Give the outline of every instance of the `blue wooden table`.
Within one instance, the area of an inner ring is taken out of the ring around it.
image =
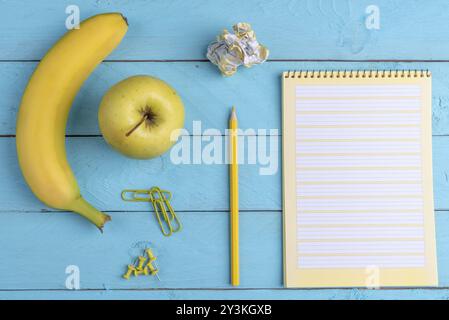
[[[83,194],[93,205],[113,216],[103,235],[85,220],[74,214],[50,209],[37,200],[26,185],[19,170],[15,148],[15,120],[20,98],[31,73],[47,50],[65,32],[66,8],[74,1],[16,1],[0,0],[0,96],[0,298],[121,299],[269,298],[274,299],[449,299],[449,4],[445,0],[421,1],[276,0],[242,1],[237,0],[215,1],[198,0],[184,1],[77,1],[82,19],[101,12],[120,11],[129,19],[130,28],[122,43],[91,75],[76,98],[67,129],[67,153]],[[203,128],[225,129],[230,105],[237,105],[241,128],[278,129],[280,141],[280,75],[282,71],[296,69],[429,69],[433,75],[433,154],[439,284],[438,288],[387,289],[371,290],[358,288],[309,290],[283,289],[282,274],[282,218],[280,169],[275,175],[259,175],[259,164],[241,165],[241,286],[233,289],[229,284],[228,169],[226,165],[174,165],[168,154],[146,162],[128,159],[115,152],[104,141],[97,126],[97,109],[102,96],[113,83],[134,74],[154,75],[173,85],[181,95],[186,107],[186,128],[192,133],[192,121],[201,120]],[[259,40],[271,50],[270,61],[254,68],[241,70],[231,78],[222,78],[215,67],[205,60],[206,45],[223,29],[241,21],[251,22]],[[159,184],[174,193],[173,204],[184,224],[184,231],[169,238],[163,237],[147,204],[129,204],[120,200],[120,191],[125,188],[144,188]],[[141,277],[125,281],[120,277],[131,256],[138,254],[137,248],[148,241],[158,257],[161,281]],[[80,273],[80,290],[69,290],[66,286],[66,267],[76,265]],[[380,20],[379,30],[366,27],[366,7],[373,4],[379,8]]]

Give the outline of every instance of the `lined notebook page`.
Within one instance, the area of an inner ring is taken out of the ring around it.
[[[294,256],[293,274],[299,275],[290,277],[292,286],[344,286],[348,285],[363,286],[373,282],[373,272],[379,285],[436,285],[435,248],[431,178],[430,132],[430,123],[429,111],[431,107],[428,94],[430,79],[423,77],[413,81],[394,78],[387,81],[374,77],[366,79],[342,78],[321,79],[297,78],[283,80],[294,84],[283,90],[291,90],[294,101],[288,101],[284,94],[284,108],[293,108],[294,130],[290,144],[284,143],[284,148],[294,148],[295,154],[294,167],[289,162],[283,170],[295,171],[294,178],[294,212],[285,212],[290,216],[294,215],[295,235],[288,238],[296,245],[285,254]],[[288,226],[284,230],[289,233],[292,228]],[[401,272],[407,276],[397,277]],[[292,134],[284,131],[284,135]]]

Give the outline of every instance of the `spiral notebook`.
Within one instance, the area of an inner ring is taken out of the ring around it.
[[[286,287],[373,287],[396,286],[436,286],[438,281],[437,273],[432,178],[431,115],[431,74],[427,71],[300,71],[283,73],[283,191],[284,225],[284,279]]]

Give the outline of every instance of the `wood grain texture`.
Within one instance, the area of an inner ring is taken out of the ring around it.
[[[138,213],[112,213],[112,221],[106,226],[104,234],[99,233],[79,216],[69,213],[0,213],[0,223],[2,258],[9,263],[0,264],[0,290],[49,290],[53,289],[65,290],[66,268],[69,264],[79,266],[81,290],[151,289],[159,288],[172,289],[229,289],[229,213],[212,212],[208,213],[187,212],[179,214],[185,229],[167,239],[161,234],[153,217],[147,211]],[[241,238],[240,242],[241,258],[241,289],[257,288],[278,290],[282,288],[282,215],[278,212],[245,212],[240,215]],[[158,258],[157,262],[160,268],[160,282],[153,278],[141,277],[125,280],[120,277],[126,270],[126,265],[139,254],[145,243],[149,244]],[[449,212],[436,212],[439,282],[440,287],[448,289],[449,285]],[[348,290],[341,290],[342,298],[347,294]],[[183,290],[176,295],[183,298]],[[302,291],[302,297],[306,297],[306,291]],[[292,293],[293,297],[299,293]]]
[[[240,127],[244,129],[277,129],[280,135],[281,72],[288,70],[373,70],[420,69],[431,70],[433,77],[432,107],[433,117],[433,135],[449,135],[449,63],[340,63],[324,62],[320,63],[304,62],[271,62],[248,69],[243,68],[231,78],[223,78],[212,64],[204,62],[151,63],[147,62],[139,63],[133,62],[113,63],[107,62],[101,64],[88,79],[76,97],[68,123],[67,134],[72,135],[99,135],[97,115],[98,107],[103,96],[110,86],[123,79],[136,74],[146,74],[158,77],[166,81],[176,89],[182,98],[186,109],[186,118],[185,127],[192,134],[193,121],[201,121],[202,130],[213,128],[225,131],[231,105],[237,106]],[[15,133],[15,124],[17,111],[23,91],[31,74],[36,66],[35,62],[17,62],[13,63],[0,63],[0,90],[3,94],[0,104],[0,135],[10,135]]]
[[[129,32],[119,47],[108,59],[205,59],[206,46],[225,28],[230,29],[234,23],[244,21],[252,23],[259,40],[271,50],[270,59],[423,59],[427,60],[448,59],[449,44],[446,40],[449,35],[449,4],[444,0],[404,2],[400,1],[380,0],[374,2],[380,8],[380,30],[368,30],[365,25],[366,7],[374,3],[368,0],[255,0],[247,1],[231,0],[209,1],[205,0],[183,1],[135,1],[131,3],[116,0],[102,1],[81,0],[76,2],[80,9],[82,19],[101,12],[120,11],[127,17],[130,24]],[[2,0],[1,5],[2,12],[0,46],[0,60],[40,59],[49,47],[65,32],[66,6],[74,3],[68,0],[60,1],[42,0],[38,2],[31,0],[14,1]]]
[[[169,153],[151,160],[136,160],[127,158],[112,150],[101,137],[73,137],[67,139],[67,152],[69,161],[72,166],[84,197],[100,210],[113,211],[129,211],[150,210],[150,204],[145,202],[138,203],[130,202],[124,202],[120,197],[121,191],[125,189],[146,189],[156,186],[172,191],[173,196],[172,206],[179,211],[207,211],[228,210],[229,206],[228,187],[228,166],[224,164],[218,165],[175,165],[171,162]],[[15,138],[2,138],[0,142],[0,175],[3,179],[0,185],[0,212],[5,211],[31,211],[52,210],[39,201],[31,192],[24,180],[19,168],[16,153]],[[240,165],[240,210],[281,210],[281,182],[280,167],[275,175],[259,176],[260,165],[254,164]],[[279,161],[279,150],[274,153]]]
[[[315,299],[322,300],[326,299],[335,300],[398,300],[402,299],[413,300],[445,300],[449,299],[449,289],[445,288],[431,289],[400,289],[380,290],[358,289],[352,289],[259,289],[184,289],[130,290],[90,290],[86,291],[80,290],[65,290],[61,291],[47,290],[34,290],[0,291],[0,299],[58,299],[105,300],[109,299],[140,300],[154,299],[187,300],[194,300],[198,299],[211,300],[235,300],[239,299],[250,300],[257,299],[262,300],[267,299],[310,300]]]
[[[85,198],[101,210],[112,211],[128,211],[149,210],[148,203],[129,203],[121,200],[120,193],[123,189],[146,188],[157,185],[173,192],[173,207],[180,211],[221,211],[229,209],[228,186],[228,165],[176,165],[171,162],[169,153],[152,160],[135,160],[126,158],[109,148],[101,137],[72,137],[67,139],[67,149],[68,157],[79,183],[81,191]],[[20,172],[15,151],[15,138],[2,138],[0,142],[0,175],[3,179],[0,185],[0,211],[33,211],[52,210],[36,199],[27,186]],[[281,176],[280,167],[275,175],[259,175],[259,169],[264,165],[254,164],[240,165],[240,210],[281,210]],[[433,137],[433,161],[435,209],[440,210],[449,210],[449,161],[449,136]],[[280,153],[278,149],[277,158],[280,163]]]
[[[0,213],[0,220],[7,222],[0,223],[2,254],[2,259],[10,263],[0,265],[0,289],[65,289],[65,270],[68,265],[77,265],[80,269],[81,288],[88,289],[140,288],[140,289],[161,287],[170,288],[227,288],[229,281],[229,256],[228,247],[229,221],[227,213],[203,213],[187,212],[178,214],[184,226],[182,231],[166,239],[159,230],[154,216],[149,212],[138,213],[111,213],[112,220],[105,228],[104,235],[99,232],[80,217],[71,213]],[[282,279],[281,272],[281,215],[277,213],[254,213],[246,212],[241,214],[241,287],[279,287]],[[131,278],[128,282],[121,278],[128,264],[141,253],[146,242],[152,247],[161,271],[159,275],[162,281],[148,277]],[[16,266],[12,272],[8,271],[11,262]]]
[[[110,211],[113,219],[106,227],[103,235],[79,216],[66,212],[56,212],[46,207],[34,197],[22,178],[17,162],[14,134],[17,109],[25,86],[38,61],[65,30],[66,8],[72,1],[0,0],[1,17],[0,24],[0,90],[2,96],[0,108],[0,260],[0,299],[274,299],[449,299],[449,135],[449,58],[446,54],[449,50],[449,5],[445,0],[407,2],[383,0],[375,1],[380,8],[381,30],[367,30],[365,26],[366,8],[372,1],[338,0],[322,0],[180,1],[78,1],[82,19],[101,12],[121,11],[129,18],[130,29],[121,45],[91,75],[76,98],[68,123],[67,153],[85,197],[100,209]],[[110,149],[103,140],[98,129],[96,112],[102,96],[111,85],[133,74],[150,74],[165,80],[178,90],[186,106],[186,127],[192,135],[192,121],[201,120],[203,128],[225,129],[230,105],[237,105],[241,128],[280,129],[281,71],[297,69],[313,70],[372,69],[429,69],[433,75],[433,153],[438,261],[440,288],[421,288],[378,290],[356,289],[288,290],[282,289],[282,268],[281,183],[280,172],[271,176],[259,176],[259,165],[240,166],[242,285],[238,290],[229,288],[228,187],[227,165],[173,165],[168,155],[149,161],[129,160]],[[206,46],[222,30],[239,21],[251,22],[260,41],[271,50],[271,61],[251,69],[242,69],[232,78],[222,78],[216,68],[205,60]],[[146,203],[123,203],[118,196],[123,188],[144,188],[158,184],[174,193],[173,206],[179,211],[185,230],[169,238],[163,237]],[[159,259],[162,282],[141,278],[125,281],[120,276],[131,257],[137,255],[142,242],[149,241]],[[81,291],[65,290],[65,267],[71,264],[79,265],[81,273]],[[395,60],[391,62],[320,61],[325,60]],[[424,60],[429,62],[408,62],[404,60]],[[279,60],[316,60],[310,62]]]

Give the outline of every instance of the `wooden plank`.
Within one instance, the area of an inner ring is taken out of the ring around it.
[[[448,212],[437,212],[438,257],[441,289],[379,290],[282,290],[280,190],[280,175],[260,176],[256,165],[242,166],[242,209],[259,211],[242,213],[242,251],[245,255],[242,265],[242,291],[228,288],[228,217],[226,213],[227,201],[227,167],[223,165],[204,165],[174,166],[167,156],[150,161],[128,160],[107,148],[101,138],[68,138],[68,154],[86,198],[102,209],[122,211],[112,213],[113,221],[101,236],[79,216],[68,213],[38,213],[46,207],[36,200],[24,183],[18,168],[13,138],[0,139],[0,151],[3,155],[0,169],[1,183],[0,242],[6,263],[0,265],[0,298],[131,298],[197,298],[278,298],[291,299],[318,298],[377,299],[424,298],[445,299],[449,298],[448,251],[447,242]],[[381,30],[368,30],[364,27],[365,9],[369,1],[255,1],[231,0],[211,3],[200,0],[189,1],[137,2],[130,5],[115,1],[97,2],[80,0],[81,18],[103,11],[123,11],[132,25],[124,42],[108,59],[203,60],[206,45],[223,28],[250,17],[260,40],[270,48],[272,59],[447,59],[449,27],[447,23],[449,4],[441,0],[429,4],[421,2],[404,5],[385,0],[377,1],[381,11]],[[109,86],[127,76],[138,73],[154,74],[174,85],[180,91],[187,108],[187,127],[191,132],[193,120],[202,120],[203,128],[225,129],[230,104],[239,106],[239,117],[243,128],[280,128],[280,72],[287,69],[379,69],[386,68],[429,69],[434,73],[433,94],[433,131],[435,135],[449,135],[447,63],[309,63],[275,62],[240,72],[232,79],[222,79],[213,66],[205,62],[186,63],[105,63],[93,74],[77,97],[68,128],[68,134],[99,135],[96,117],[98,103]],[[30,1],[2,2],[0,60],[36,60],[41,58],[55,40],[64,33],[65,7],[73,2],[42,0],[37,7]],[[186,230],[168,239],[162,237],[152,216],[147,212],[121,212],[125,210],[147,210],[144,204],[129,205],[119,201],[118,192],[125,187],[146,187],[155,183],[173,190],[175,208],[186,211],[180,214]],[[19,99],[35,62],[0,63],[2,102],[0,109],[0,135],[13,135]],[[137,279],[127,282],[120,279],[123,266],[128,262],[132,245],[149,238],[163,267],[161,283],[145,283]],[[447,168],[448,137],[435,137],[434,142],[435,207],[440,210],[449,208]],[[77,263],[81,269],[81,287],[95,291],[64,291],[65,266]]]
[[[167,238],[162,235],[153,216],[149,212],[129,213],[112,213],[112,221],[105,228],[104,235],[78,216],[70,213],[0,213],[0,235],[2,245],[3,257],[8,263],[0,265],[0,289],[65,289],[66,269],[67,265],[77,265],[80,270],[81,288],[87,289],[140,288],[150,288],[163,287],[170,288],[229,287],[228,213],[202,213],[188,212],[179,214],[184,227],[182,231]],[[250,213],[246,212],[241,214],[241,274],[243,287],[253,286],[276,287],[281,284],[281,215],[277,213]],[[121,278],[131,260],[143,252],[135,246],[143,245],[149,243],[158,259],[161,281],[147,277],[133,278],[128,281]]]
[[[127,211],[150,210],[150,204],[145,202],[138,203],[124,202],[120,197],[121,191],[125,189],[143,189],[158,186],[171,191],[173,195],[172,203],[175,209],[180,211],[191,210],[228,210],[229,206],[228,193],[228,165],[224,164],[203,165],[195,164],[186,164],[176,165],[172,163],[169,154],[150,160],[137,160],[127,158],[112,150],[101,137],[74,137],[68,138],[67,151],[69,160],[77,177],[83,196],[100,210],[113,211]],[[37,211],[50,209],[40,202],[31,192],[23,178],[18,165],[14,138],[2,138],[0,142],[0,153],[4,156],[0,158],[0,175],[3,179],[0,183],[0,211]],[[240,206],[242,210],[281,210],[280,172],[279,166],[276,175],[259,175],[259,169],[267,166],[255,164],[240,165]],[[274,159],[279,162],[279,150],[273,150]]]
[[[447,300],[449,297],[449,289],[445,288],[443,289],[402,289],[380,290],[356,289],[320,289],[316,290],[288,289],[252,289],[248,290],[236,289],[230,289],[222,290],[218,289],[182,290],[171,289],[153,290],[91,290],[87,291],[79,290],[50,291],[46,290],[33,291],[0,291],[0,299],[41,300],[61,299],[66,300],[76,299],[85,300],[150,300],[154,299],[171,300],[237,300],[241,299],[248,300],[260,300],[266,299],[275,300],[279,299],[294,300],[326,300],[330,299],[335,300],[399,300],[403,299],[412,300]]]
[[[365,22],[368,16],[366,10],[372,1],[331,0],[317,1],[309,0],[253,1],[225,0],[210,2],[201,0],[189,1],[146,1],[129,3],[116,1],[97,1],[81,0],[76,2],[80,9],[81,19],[101,12],[118,11],[126,15],[130,24],[128,34],[116,51],[111,55],[109,59],[204,59],[207,45],[225,28],[230,29],[235,22],[246,21],[252,23],[259,39],[271,50],[271,59],[447,59],[449,28],[447,23],[449,16],[449,4],[445,0],[424,1],[401,3],[384,0],[379,0],[375,3],[380,11],[380,29],[367,29]],[[40,59],[48,49],[65,31],[66,7],[74,2],[41,0],[37,6],[33,0],[2,1],[2,11],[0,47],[0,59]]]
[[[176,210],[187,211],[195,210],[215,211],[228,209],[228,166],[224,164],[202,165],[195,164],[177,165],[171,162],[170,153],[151,160],[135,160],[126,158],[109,148],[101,137],[71,137],[66,139],[68,157],[79,183],[83,195],[99,209],[109,211],[113,210],[126,211],[147,210],[150,206],[146,203],[128,203],[120,199],[120,190],[132,188],[140,189],[158,185],[173,192],[173,204]],[[2,138],[0,142],[0,175],[2,179],[0,186],[0,211],[37,211],[50,209],[37,200],[26,185],[18,166],[14,138]],[[255,164],[245,164],[240,167],[240,205],[242,210],[281,210],[281,169],[278,165],[276,175],[261,175],[260,169],[269,167],[259,161]],[[434,188],[435,206],[436,210],[447,210],[449,206],[449,176],[449,136],[433,137]],[[272,155],[277,155],[272,162],[274,169],[276,161],[280,164],[280,141],[277,142],[279,150],[274,150]]]
[[[304,70],[385,69],[429,69],[433,74],[433,135],[449,135],[449,93],[447,89],[449,85],[449,64],[441,63],[316,63],[283,62],[269,63],[249,69],[243,69],[232,78],[222,78],[210,63],[183,63],[103,63],[98,67],[87,81],[75,100],[69,120],[67,133],[79,135],[100,135],[97,119],[98,106],[102,97],[109,87],[121,80],[134,74],[147,74],[156,76],[168,82],[180,93],[186,107],[186,129],[193,135],[193,121],[201,121],[201,130],[215,128],[224,132],[229,114],[230,106],[234,105],[238,108],[239,126],[245,129],[278,129],[280,134],[281,83],[280,78],[281,72],[287,70]],[[3,94],[0,110],[0,135],[10,135],[15,133],[16,114],[24,88],[36,64],[32,62],[0,63],[0,90]]]
[[[0,264],[0,290],[65,290],[66,268],[70,265],[78,265],[80,273],[80,288],[86,290],[97,290],[178,288],[229,289],[229,217],[227,213],[212,212],[208,213],[187,212],[179,214],[185,229],[169,238],[165,238],[158,229],[156,222],[147,212],[126,213],[122,212],[112,213],[112,221],[106,227],[103,235],[80,217],[69,213],[0,213],[0,241],[2,248],[2,258],[6,263]],[[282,215],[278,212],[245,212],[240,214],[241,222],[240,245],[241,255],[241,289],[257,288],[264,289],[282,289]],[[145,277],[133,278],[127,281],[121,278],[127,264],[142,251],[138,250],[148,242],[158,258],[161,281]],[[449,212],[436,212],[439,285],[447,290],[449,283]],[[307,297],[308,291],[288,291],[276,294],[272,297]],[[342,291],[337,290],[334,297],[356,296],[358,290]],[[251,293],[231,292],[236,297],[249,297]],[[361,297],[369,297],[371,293],[361,290]],[[322,297],[328,297],[332,290],[322,292]],[[142,297],[154,295],[159,293],[142,293]],[[374,295],[381,298],[382,292]],[[0,293],[1,298],[6,293]]]

